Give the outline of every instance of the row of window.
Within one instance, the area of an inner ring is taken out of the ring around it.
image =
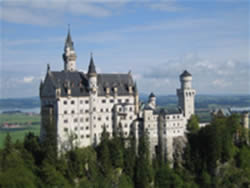
[[[82,101],[84,100],[80,100],[80,104],[86,103],[84,104],[89,104],[89,101],[88,100]],[[118,99],[118,103],[122,103],[124,101],[122,99]],[[102,103],[105,103],[109,100],[104,99],[103,98]],[[71,99],[70,104],[75,104],[75,102],[76,101],[72,100]],[[109,102],[110,103],[114,103],[114,99],[110,99]],[[67,105],[68,103],[68,101],[66,100],[64,100],[64,105]],[[128,103],[131,101],[129,99],[125,99],[125,102]]]
[[[109,108],[104,109],[102,108],[101,107],[100,112],[109,112],[110,111]],[[89,113],[89,111],[87,108],[85,111],[82,109],[80,109],[80,113],[86,112],[84,113]],[[64,114],[68,114],[68,111],[66,110],[65,109]],[[74,114],[75,112],[75,110],[73,110],[72,109],[71,114]],[[96,109],[94,106],[93,111],[96,111]]]

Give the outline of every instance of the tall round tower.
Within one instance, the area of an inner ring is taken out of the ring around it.
[[[149,95],[148,104],[152,109],[155,109],[156,107],[156,98],[154,94],[155,93],[152,93]]]
[[[192,87],[192,76],[186,69],[180,76],[181,88],[179,89],[177,89],[177,93],[179,106],[183,110],[184,116],[188,119],[189,119],[191,115],[195,113],[194,97],[195,97],[196,92]]]
[[[64,64],[64,71],[69,71],[71,72],[76,70],[76,58],[77,58],[76,54],[74,50],[74,45],[70,34],[70,30],[68,30],[68,33],[65,43],[63,56]]]

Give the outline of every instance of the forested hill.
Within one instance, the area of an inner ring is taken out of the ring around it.
[[[211,125],[199,129],[197,118],[193,115],[188,124],[187,144],[182,154],[176,151],[174,154],[173,168],[169,167],[170,162],[163,157],[164,151],[158,149],[155,157],[152,161],[149,156],[149,141],[146,133],[140,136],[138,147],[132,134],[126,142],[122,135],[114,135],[111,140],[104,128],[102,135],[101,142],[97,147],[78,148],[73,146],[74,137],[71,137],[66,145],[71,146],[71,150],[61,155],[57,155],[56,150],[56,142],[54,142],[55,134],[49,134],[42,144],[38,137],[31,133],[25,136],[24,142],[13,142],[9,135],[6,136],[3,149],[0,149],[0,187],[7,188],[118,188],[227,188],[246,188],[250,187],[250,159],[249,132],[240,125],[240,117],[236,115],[228,117],[216,117],[212,120]]]
[[[250,95],[197,95],[195,100],[196,104],[196,108],[208,108],[217,106],[228,107],[249,107],[250,105]],[[0,109],[6,109],[25,108],[35,108],[40,107],[40,101],[39,97],[31,97],[29,98],[22,98],[4,99],[0,99]],[[168,95],[166,96],[157,96],[157,104],[160,106],[177,105],[177,97],[174,95]],[[144,94],[140,95],[140,100],[144,102],[147,102],[148,98],[148,96]]]

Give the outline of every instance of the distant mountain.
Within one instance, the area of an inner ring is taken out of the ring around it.
[[[197,95],[195,100],[196,106],[196,108],[210,108],[214,106],[235,107],[249,107],[250,105],[250,95]],[[0,99],[0,109],[6,109],[25,108],[35,108],[40,107],[40,101],[39,97],[30,97],[28,98],[16,98],[4,99]],[[160,106],[166,106],[170,105],[172,106],[176,106],[178,102],[177,97],[176,95],[165,95],[167,96],[159,95],[161,96],[157,96],[157,104]],[[145,103],[148,101],[148,95],[144,94],[140,94],[140,100]]]

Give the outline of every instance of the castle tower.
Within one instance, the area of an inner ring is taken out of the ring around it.
[[[96,143],[96,136],[97,136],[94,132],[94,127],[96,123],[96,118],[94,118],[96,114],[96,110],[98,106],[97,105],[98,90],[97,81],[97,75],[92,54],[91,55],[90,62],[89,64],[87,76],[88,76],[88,80],[90,99],[89,107],[90,117],[90,141],[91,145],[95,145]]]
[[[153,109],[157,108],[156,107],[156,98],[154,94],[155,93],[151,93],[149,96],[148,105]]]
[[[89,86],[90,90],[94,93],[97,92],[97,74],[96,69],[94,63],[93,57],[91,53],[90,64],[89,62],[88,72]]]
[[[187,119],[189,119],[191,115],[195,113],[194,99],[196,92],[193,88],[192,90],[192,76],[189,72],[185,70],[180,76],[181,88],[179,89],[177,89],[178,102],[180,107],[182,108],[184,115]]]
[[[249,129],[249,112],[246,111],[242,113],[242,122],[243,126],[245,129]]]
[[[66,39],[65,43],[63,56],[64,64],[64,71],[68,71],[73,72],[71,71],[76,71],[76,57],[77,59],[76,53],[75,53],[73,44],[72,39],[70,34],[70,30],[68,30],[67,38]]]

